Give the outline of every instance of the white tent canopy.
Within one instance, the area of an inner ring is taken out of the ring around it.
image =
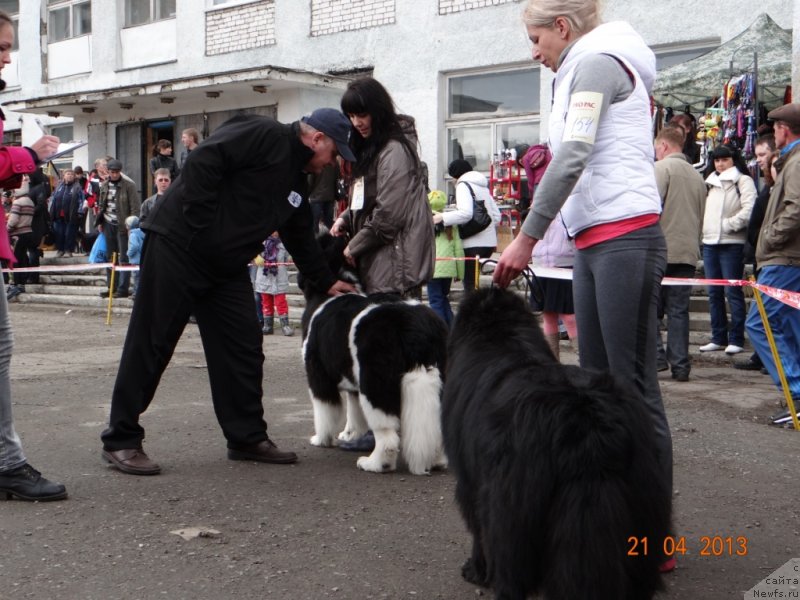
[[[792,36],[790,31],[782,29],[766,13],[762,13],[746,30],[717,48],[689,61],[666,68],[658,73],[653,92],[656,102],[664,106],[682,107],[689,105],[702,109],[707,100],[722,95],[724,84],[732,77],[754,69],[754,52],[757,57],[757,76],[759,100],[771,108],[782,104],[785,87],[791,83]]]

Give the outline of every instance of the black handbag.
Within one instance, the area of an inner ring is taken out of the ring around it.
[[[459,233],[462,240],[471,237],[484,230],[491,225],[492,221],[487,211],[483,200],[477,200],[474,191],[469,183],[463,182],[468,188],[473,200],[473,212],[471,220],[466,223],[459,226]]]

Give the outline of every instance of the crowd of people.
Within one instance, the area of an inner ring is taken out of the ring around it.
[[[314,235],[321,222],[336,236],[346,236],[345,259],[357,272],[363,291],[419,300],[426,286],[431,305],[448,324],[453,317],[448,295],[453,278],[461,279],[468,294],[477,284],[471,257],[489,258],[496,249],[500,213],[485,177],[463,158],[448,164],[455,200],[449,207],[444,192],[429,189],[425,164],[420,159],[414,118],[397,112],[389,91],[373,77],[350,81],[338,109],[321,108],[291,125],[253,114],[233,117],[201,142],[196,129],[182,132],[185,149],[178,165],[169,140],[158,141],[150,164],[153,192],[143,203],[135,183],[123,174],[124,164],[112,157],[97,160],[91,173],[66,169],[54,190],[42,190],[35,169],[55,148],[59,140],[47,135],[28,148],[2,148],[0,170],[3,187],[13,190],[7,231],[17,242],[13,253],[0,235],[0,256],[26,266],[38,249],[36,216],[43,197],[58,256],[69,257],[80,244],[101,235],[108,255],[140,266],[133,283],[124,269],[105,295],[136,296],[111,398],[108,426],[101,435],[103,459],[125,474],[156,475],[162,468],[145,453],[140,416],[147,410],[186,323],[195,318],[205,349],[213,403],[230,459],[286,464],[297,461],[296,453],[279,449],[269,438],[262,403],[263,335],[273,334],[276,315],[283,335],[293,335],[285,297],[289,256],[303,275],[333,296],[356,290],[329,270]],[[776,130],[756,143],[767,185],[759,192],[736,147],[719,145],[704,178],[692,168],[690,133],[680,119],[664,128],[653,142],[649,94],[655,78],[655,55],[627,22],[601,23],[599,3],[528,0],[523,16],[536,61],[555,72],[549,143],[519,157],[529,173],[531,207],[515,240],[502,252],[492,279],[504,288],[530,264],[573,268],[572,282],[545,281],[532,303],[543,316],[545,334],[557,358],[559,322],[577,345],[582,367],[610,371],[637,390],[654,424],[663,481],[672,488],[672,441],[656,372],[665,365],[678,382],[689,379],[688,328],[688,287],[660,286],[664,276],[692,277],[701,249],[707,277],[741,279],[749,242],[762,284],[789,290],[799,290],[798,204],[800,200],[800,105],[789,104],[769,113]],[[0,305],[0,489],[31,501],[65,498],[65,487],[47,480],[26,463],[13,429],[8,388],[10,339],[5,294]],[[778,381],[777,367],[755,308],[746,316],[741,288],[710,286],[711,340],[700,351],[742,352],[745,328],[757,352],[745,363],[761,365]],[[769,298],[765,303],[793,398],[800,398],[800,318],[797,311]],[[14,29],[0,12],[0,52],[6,65]],[[666,350],[659,336],[659,312],[668,316]],[[25,275],[14,279],[18,294],[24,291]],[[333,208],[344,197],[347,205],[335,215]]]

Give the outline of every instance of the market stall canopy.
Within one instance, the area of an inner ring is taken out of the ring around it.
[[[781,28],[766,13],[762,13],[746,30],[713,50],[682,64],[677,64],[658,72],[653,92],[656,102],[661,105],[682,108],[690,104],[695,111],[703,109],[707,100],[721,95],[724,84],[732,77],[753,70],[753,52],[757,50],[759,100],[771,108],[783,104],[784,90],[791,82],[792,33]]]

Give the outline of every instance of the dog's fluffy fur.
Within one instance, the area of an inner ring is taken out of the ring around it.
[[[442,413],[445,448],[457,478],[456,499],[473,539],[472,555],[463,566],[462,575],[470,582],[494,588],[496,598],[522,599],[538,591],[549,600],[637,600],[651,598],[660,585],[661,548],[670,526],[671,500],[669,487],[661,480],[652,424],[637,395],[608,375],[562,365],[555,360],[531,311],[519,296],[506,290],[482,289],[462,301],[448,344],[448,363]],[[628,556],[632,538],[648,537],[648,555]]]
[[[314,413],[315,434],[310,441],[315,446],[332,446],[335,440],[355,440],[371,429],[375,437],[375,448],[370,456],[358,458],[357,466],[365,471],[386,472],[395,470],[400,447],[411,474],[427,474],[432,468],[445,466],[441,429],[441,393],[444,375],[447,331],[444,323],[431,309],[417,302],[405,301],[390,295],[361,296],[352,294],[327,299],[324,291],[316,290],[306,281],[301,285],[307,301],[303,321],[304,342],[303,355]],[[324,235],[320,242],[330,261],[333,271],[337,273],[337,258],[341,256],[342,242]],[[343,424],[342,393],[346,396],[346,422]]]

